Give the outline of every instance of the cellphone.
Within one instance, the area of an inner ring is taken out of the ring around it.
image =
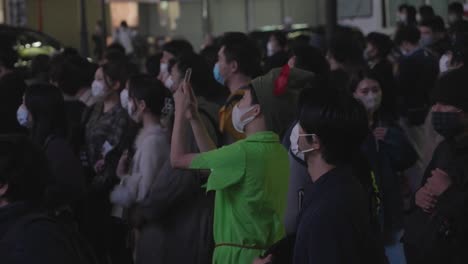
[[[187,83],[190,83],[191,79],[192,69],[190,68],[188,70],[187,68],[187,72],[186,70],[184,81]]]

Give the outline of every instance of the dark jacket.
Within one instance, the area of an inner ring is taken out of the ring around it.
[[[78,100],[65,100],[65,109],[67,120],[67,140],[71,145],[75,154],[79,155],[81,150],[85,147],[85,125],[83,121],[83,116],[87,108],[87,106],[82,102]]]
[[[407,117],[412,125],[421,125],[424,121],[429,110],[430,98],[430,94],[434,88],[439,72],[439,62],[431,53],[423,49],[419,49],[409,56],[404,56],[400,59],[398,68],[397,81],[398,88],[397,90],[398,106],[400,114],[404,117]]]
[[[24,221],[23,219],[32,213],[31,207],[22,202],[18,202],[0,208],[0,249],[1,263],[10,264],[28,264],[32,263],[39,264],[62,264],[64,263],[77,264],[73,246],[57,225],[51,221]]]
[[[362,150],[368,161],[376,182],[381,200],[379,214],[380,225],[384,235],[390,235],[403,228],[403,196],[401,188],[403,179],[399,173],[405,170],[414,164],[417,160],[418,156],[403,131],[396,125],[387,126],[387,133],[383,141],[377,142],[372,132],[368,137],[362,146]]]
[[[468,135],[458,140],[446,140],[439,144],[434,153],[432,159],[425,172],[421,186],[424,186],[434,169],[438,168],[444,171],[451,177],[452,185],[439,197],[433,213],[431,214],[426,213],[413,202],[413,209],[408,219],[404,238],[404,242],[409,245],[416,251],[416,255],[421,256],[425,263],[442,263],[455,264],[468,263],[468,215],[467,197],[468,191]]]
[[[365,193],[357,179],[353,175],[353,169],[348,166],[342,166],[334,169],[322,176],[315,182],[307,186],[305,190],[304,206],[300,218],[295,245],[293,264],[314,263],[383,263],[384,259],[383,250],[371,230],[369,222],[370,218]]]
[[[430,94],[434,87],[439,73],[439,69],[438,60],[429,52],[423,49],[419,49],[409,56],[404,56],[400,59],[397,77],[397,83],[398,87],[397,92],[398,104],[399,112],[403,117],[407,117],[412,125],[419,125],[423,124],[429,108],[430,100]]]
[[[50,182],[47,188],[47,198],[46,198],[48,206],[53,209],[60,207],[69,205],[74,206],[84,199],[85,191],[85,178],[79,160],[73,151],[69,143],[64,139],[58,136],[49,136],[46,141],[43,147],[52,172]]]

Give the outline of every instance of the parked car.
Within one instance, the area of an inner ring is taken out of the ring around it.
[[[63,46],[60,42],[44,33],[27,28],[15,27],[4,25],[0,25],[0,38],[3,44],[5,44],[17,52],[18,56],[18,61],[15,66],[19,68],[28,67],[32,59],[33,58],[38,55],[51,55],[63,49]]]

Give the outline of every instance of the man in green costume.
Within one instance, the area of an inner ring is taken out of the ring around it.
[[[284,235],[284,226],[283,222],[289,178],[289,169],[287,152],[280,143],[278,135],[268,129],[266,119],[276,111],[263,111],[262,106],[262,101],[257,98],[257,93],[251,85],[246,88],[243,97],[233,110],[232,119],[234,128],[238,131],[246,134],[247,138],[225,147],[218,149],[208,135],[199,117],[197,103],[190,86],[186,81],[174,95],[176,105],[175,118],[171,150],[171,160],[173,167],[184,169],[205,169],[211,171],[207,184],[207,191],[216,191],[215,205],[214,228],[215,251],[213,257],[213,264],[239,264],[250,263]],[[187,153],[184,135],[188,124],[190,123],[199,148],[202,153]]]

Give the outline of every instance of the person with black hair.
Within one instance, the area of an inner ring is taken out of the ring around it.
[[[392,51],[393,47],[393,42],[387,35],[376,32],[370,32],[366,38],[366,48],[364,52],[364,56],[372,73],[381,77],[382,78],[381,83],[385,96],[382,101],[382,108],[388,117],[392,116],[396,120],[398,117],[397,113],[396,84],[393,72],[393,66],[388,57]]]
[[[408,264],[431,263],[442,263],[455,264],[468,262],[468,257],[466,249],[468,245],[468,218],[466,201],[468,181],[468,93],[466,87],[468,80],[468,71],[464,68],[450,71],[441,76],[433,93],[432,120],[433,128],[445,139],[437,147],[427,168],[420,186],[415,195],[407,221],[405,233],[403,240],[405,247]],[[433,142],[426,142],[427,145]]]
[[[417,126],[422,125],[428,112],[429,98],[429,93],[433,88],[438,75],[438,64],[436,58],[431,54],[420,47],[419,43],[420,39],[420,32],[415,26],[405,26],[399,28],[395,36],[395,43],[400,49],[403,55],[399,61],[399,66],[397,76],[397,91],[399,111],[401,116],[408,119],[409,126]]]
[[[417,24],[417,20],[416,18],[417,12],[415,7],[411,5],[406,4],[402,4],[398,7],[397,18],[397,22],[400,26],[409,25],[413,25],[413,26]]]
[[[127,225],[120,220],[111,217],[112,207],[109,198],[110,192],[118,182],[116,171],[119,159],[124,151],[129,148],[134,140],[135,126],[129,117],[127,111],[122,106],[120,100],[120,94],[124,87],[128,78],[128,60],[119,59],[108,61],[95,72],[95,79],[92,84],[92,93],[98,102],[84,114],[84,121],[86,125],[85,134],[86,150],[82,155],[86,157],[88,166],[92,172],[88,179],[89,183],[87,202],[88,212],[88,218],[86,222],[86,232],[89,239],[92,243],[100,260],[110,258],[117,263],[124,263],[132,257],[125,243]]]
[[[468,21],[464,21],[464,8],[462,3],[458,2],[451,2],[448,6],[448,23],[452,32],[459,32],[468,30]]]
[[[61,58],[55,57],[51,69],[51,82],[59,88],[63,94],[65,102],[65,108],[67,125],[68,129],[66,138],[72,146],[76,155],[80,155],[80,151],[82,151],[85,145],[84,135],[85,131],[85,124],[83,124],[83,113],[87,110],[87,105],[79,99],[85,94],[91,93],[90,89],[91,83],[90,77],[91,65],[86,59],[76,55],[69,56],[57,55],[62,57]]]
[[[31,64],[30,73],[29,77],[26,81],[26,82],[28,86],[33,84],[44,83],[49,83],[50,58],[48,55],[40,54],[42,55],[38,55],[32,59]]]
[[[419,7],[417,17],[417,22],[420,23],[427,20],[433,19],[436,15],[432,6],[428,5],[423,5]]]
[[[293,46],[291,50],[291,55],[288,64],[291,68],[296,68],[314,73],[318,79],[327,80],[330,72],[330,68],[328,63],[325,57],[320,50],[312,46],[308,45],[297,44]]]
[[[221,48],[218,53],[218,60],[213,70],[215,80],[229,89],[230,95],[223,106],[220,110],[220,130],[224,137],[223,142],[228,144],[246,137],[234,129],[231,122],[232,110],[234,106],[241,98],[244,90],[240,88],[247,87],[251,80],[262,73],[260,52],[254,40],[248,37],[246,34],[238,32],[229,32],[224,34],[221,40]]]
[[[23,126],[29,128],[32,141],[44,150],[51,169],[51,174],[47,187],[46,206],[54,215],[59,215],[71,208],[76,209],[75,207],[83,201],[85,193],[85,178],[78,157],[74,154],[72,146],[66,141],[67,125],[63,95],[57,87],[47,84],[37,84],[27,88],[24,95],[24,102],[19,106],[17,114],[18,122]]]
[[[19,264],[34,263],[61,264],[61,263],[82,264],[75,253],[76,246],[59,225],[42,211],[41,206],[45,196],[47,183],[50,175],[49,164],[42,150],[25,136],[13,135],[0,135],[0,253],[2,263],[15,263]]]
[[[333,87],[338,87],[343,89],[344,93],[349,86],[350,82],[355,75],[365,67],[365,62],[363,56],[363,48],[354,38],[349,30],[345,28],[345,30],[334,35],[329,45],[326,57],[329,63],[331,72],[330,73],[329,79]]]
[[[421,35],[420,44],[422,48],[424,48],[433,54],[436,58],[440,58],[447,50],[450,45],[450,40],[446,32],[445,25],[443,20],[440,16],[435,16],[435,17],[421,21],[418,27]]]
[[[0,44],[0,91],[2,95],[0,98],[0,113],[2,113],[2,121],[0,127],[0,133],[9,134],[21,133],[26,135],[27,131],[17,123],[16,116],[16,111],[19,104],[21,104],[23,95],[26,88],[26,85],[20,73],[16,71],[14,65],[17,60],[17,53],[7,44]]]
[[[306,186],[302,210],[296,235],[293,263],[297,264],[306,263],[384,263],[385,257],[370,226],[370,216],[367,204],[367,198],[354,172],[352,165],[353,156],[357,153],[368,131],[368,120],[364,108],[355,100],[347,96],[338,95],[322,86],[324,90],[316,92],[302,107],[298,125],[299,132],[297,142],[296,154],[304,156],[310,178],[313,183]]]
[[[405,258],[403,246],[400,242],[401,237],[403,233],[403,191],[401,188],[405,179],[401,176],[401,172],[409,168],[416,162],[418,158],[417,154],[401,128],[397,124],[395,119],[389,119],[381,110],[382,98],[386,96],[385,92],[381,87],[382,81],[380,77],[375,75],[370,72],[365,72],[353,84],[350,91],[353,96],[363,104],[367,111],[369,120],[369,127],[371,131],[363,144],[362,149],[363,153],[369,162],[373,183],[379,198],[376,213],[379,220],[379,229],[383,239],[387,257],[390,263],[405,263]]]
[[[207,133],[199,114],[196,99],[189,83],[184,82],[175,94],[175,118],[171,149],[171,163],[174,168],[198,170],[210,169],[211,173],[208,178],[207,191],[215,191],[214,228],[215,251],[213,257],[213,263],[250,263],[267,248],[284,235],[283,219],[288,181],[288,164],[286,150],[280,145],[278,135],[270,131],[270,122],[267,121],[281,110],[271,109],[265,99],[264,95],[257,92],[259,88],[248,86],[244,89],[243,97],[233,108],[231,121],[233,126],[240,132],[245,132],[248,136],[245,140],[241,140],[228,146],[218,149]],[[184,135],[189,121],[201,153],[189,153]]]
[[[162,48],[163,52],[162,56],[160,60],[160,72],[158,78],[161,81],[166,85],[166,82],[170,74],[169,69],[169,64],[171,60],[182,55],[194,53],[194,50],[192,44],[186,40],[182,39],[176,39],[164,44]]]
[[[141,76],[137,75],[129,79],[128,83],[129,89],[129,93],[128,112],[133,121],[143,125],[135,141],[135,154],[132,156],[127,149],[120,158],[116,173],[122,183],[115,187],[111,194],[111,202],[124,208],[128,208],[135,203],[141,202],[148,193],[151,184],[162,165],[169,157],[169,152],[170,148],[169,143],[168,127],[169,121],[164,119],[170,118],[173,107],[171,101],[171,95],[161,82],[146,75]],[[129,166],[129,160],[132,160],[132,167]]]
[[[287,52],[287,46],[288,42],[286,33],[280,31],[276,31],[270,35],[269,39],[267,43],[267,55],[265,59],[264,64],[263,71],[266,73],[275,68],[283,67],[287,63],[289,58]]]

